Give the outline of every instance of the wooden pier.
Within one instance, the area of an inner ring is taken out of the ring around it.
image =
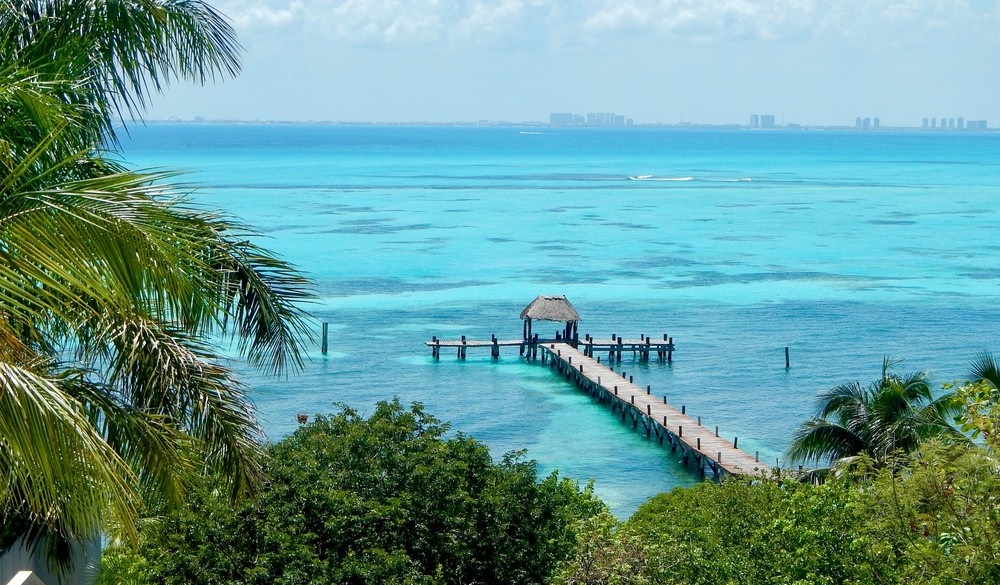
[[[717,478],[723,475],[769,475],[770,467],[760,462],[757,454],[752,456],[738,448],[738,437],[731,441],[718,435],[718,426],[713,430],[702,425],[701,417],[694,418],[688,415],[684,406],[679,409],[667,403],[667,398],[652,395],[650,387],[643,388],[635,384],[632,376],[625,378],[604,364],[621,363],[623,355],[631,354],[637,362],[649,361],[654,355],[657,360],[671,362],[674,349],[673,339],[666,334],[659,341],[642,334],[639,339],[626,339],[615,334],[609,339],[597,339],[590,336],[569,341],[561,338],[540,340],[536,334],[530,339],[500,339],[494,334],[490,340],[471,340],[464,336],[457,340],[445,340],[435,337],[424,343],[431,348],[433,357],[439,360],[442,348],[455,350],[457,359],[466,360],[468,349],[490,349],[492,359],[499,359],[501,347],[518,347],[521,355],[548,364],[598,401],[611,407],[612,412],[637,430],[641,427],[646,436],[668,446],[686,466],[692,466],[704,474],[711,474]],[[607,353],[607,361],[601,364],[601,355]]]
[[[536,333],[529,339],[513,339],[501,340],[494,334],[489,341],[483,340],[468,340],[464,334],[459,340],[445,340],[435,337],[424,343],[432,349],[432,357],[439,360],[442,348],[456,350],[456,358],[466,360],[468,349],[490,348],[493,360],[500,358],[500,347],[518,347],[521,355],[527,355],[534,359],[538,359],[538,348],[550,343],[566,343],[581,350],[587,357],[594,357],[595,353],[608,352],[608,362],[621,362],[623,355],[630,353],[641,362],[650,361],[653,354],[661,361],[671,362],[674,349],[673,339],[664,333],[661,341],[642,334],[639,339],[627,340],[613,333],[610,339],[600,340],[587,335],[582,339],[578,338],[568,341],[558,335],[553,339],[540,339]]]
[[[668,404],[665,395],[662,399],[652,395],[649,387],[643,388],[613,371],[598,361],[566,343],[551,343],[543,346],[542,359],[600,402],[610,405],[613,413],[620,414],[622,421],[631,420],[634,430],[641,426],[647,437],[669,446],[685,465],[693,465],[703,473],[710,472],[717,478],[723,474],[736,475],[767,475],[770,471],[770,467],[759,461],[759,455],[752,456],[738,448],[738,437],[731,441],[719,436],[717,426],[714,432],[686,414],[684,407],[680,410]]]
[[[685,465],[694,465],[703,475],[710,473],[717,478],[723,475],[768,475],[771,468],[759,462],[759,454],[751,456],[738,448],[738,437],[731,441],[719,436],[718,427],[713,432],[701,424],[701,417],[695,419],[687,415],[684,406],[679,410],[668,404],[665,395],[661,401],[651,394],[650,386],[643,389],[633,383],[632,377],[617,374],[601,362],[600,354],[607,353],[606,364],[621,363],[624,354],[631,352],[634,360],[647,363],[654,354],[659,361],[671,362],[674,349],[673,339],[665,334],[655,340],[644,334],[638,339],[625,339],[615,334],[609,339],[596,339],[586,334],[581,341],[578,332],[579,315],[565,297],[560,295],[540,295],[521,312],[523,331],[521,339],[500,340],[494,333],[489,341],[469,340],[464,335],[458,340],[443,340],[435,337],[424,343],[431,348],[433,359],[440,359],[441,349],[455,349],[458,359],[465,360],[469,348],[490,348],[492,359],[499,359],[501,347],[518,347],[521,356],[547,363],[601,403],[610,404],[612,413],[619,414],[623,422],[630,421],[636,431],[641,425],[647,437],[669,446]],[[560,321],[566,326],[555,334],[555,339],[539,339],[538,333],[533,333],[533,321]]]

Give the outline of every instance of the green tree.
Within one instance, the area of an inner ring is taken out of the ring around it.
[[[513,453],[494,463],[485,445],[460,434],[446,438],[449,428],[424,412],[418,404],[406,410],[397,401],[379,404],[368,419],[349,409],[329,417],[320,416],[271,448],[268,464],[269,483],[256,502],[231,503],[209,486],[197,493],[186,510],[166,515],[160,527],[147,532],[142,553],[154,584],[229,584],[466,583],[546,583],[558,562],[573,555],[579,522],[606,509],[588,490],[554,474],[539,479],[535,465]]]
[[[708,482],[658,495],[643,504],[629,520],[609,530],[606,525],[591,524],[581,538],[583,543],[599,541],[601,549],[581,545],[574,559],[561,566],[559,583],[686,585],[789,585],[894,583],[899,572],[898,542],[882,523],[871,522],[874,511],[885,506],[876,493],[844,478],[836,478],[821,485],[732,477],[720,483]]]
[[[883,360],[881,377],[865,387],[856,381],[837,386],[819,395],[820,408],[817,416],[803,423],[796,432],[788,451],[791,460],[844,465],[852,463],[858,456],[866,456],[878,467],[885,466],[894,454],[912,452],[925,440],[931,437],[946,437],[961,440],[962,436],[949,422],[959,409],[952,393],[934,398],[926,372],[898,375],[890,371],[894,363],[888,357]]]
[[[66,543],[92,538],[111,527],[115,535],[135,540],[138,517],[147,504],[179,501],[192,479],[207,470],[217,471],[228,493],[251,493],[261,484],[262,436],[243,388],[213,349],[219,336],[231,336],[250,363],[280,373],[301,363],[300,342],[306,320],[298,302],[308,298],[307,282],[291,267],[250,242],[252,231],[223,217],[194,207],[163,182],[167,175],[133,173],[100,154],[114,142],[113,121],[140,112],[151,96],[173,78],[201,81],[238,72],[238,49],[231,27],[209,6],[196,0],[3,0],[0,4],[0,268],[0,511],[3,516],[2,546],[19,536],[54,546],[49,552],[65,559]]]

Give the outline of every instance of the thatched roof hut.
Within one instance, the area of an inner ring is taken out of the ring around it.
[[[532,337],[532,321],[537,320],[564,322],[566,325],[563,333],[566,339],[571,340],[576,336],[577,324],[581,319],[578,313],[575,309],[563,295],[539,295],[521,311],[520,317],[524,320],[524,339]]]

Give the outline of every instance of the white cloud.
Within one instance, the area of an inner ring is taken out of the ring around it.
[[[305,8],[302,2],[297,0],[272,6],[265,0],[232,0],[227,2],[219,3],[218,6],[223,13],[230,18],[238,31],[243,31],[259,29],[281,29],[293,24],[300,23],[305,15]]]
[[[282,0],[228,0],[220,5],[241,31],[300,29],[318,35],[330,42],[400,46],[436,43],[455,44],[494,44],[499,47],[515,43],[543,46],[571,42],[600,42],[603,37],[646,35],[653,39],[664,37],[708,41],[743,39],[782,41],[810,37],[851,40],[876,35],[916,42],[924,35],[982,36],[993,38],[998,24],[998,4],[957,0],[508,0]]]

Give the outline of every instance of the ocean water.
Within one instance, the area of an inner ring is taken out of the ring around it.
[[[996,349],[1000,310],[1000,133],[760,131],[733,130],[159,124],[131,128],[122,145],[124,160],[137,169],[180,169],[195,202],[233,214],[256,230],[262,243],[305,271],[315,282],[317,301],[309,307],[317,322],[330,322],[330,352],[324,357],[315,343],[303,373],[275,380],[241,368],[272,441],[294,430],[296,413],[331,413],[339,402],[369,413],[378,400],[421,401],[432,414],[489,444],[495,456],[522,448],[541,468],[595,484],[596,492],[622,517],[655,493],[698,481],[665,450],[655,446],[545,367],[524,361],[510,348],[494,362],[487,351],[473,352],[463,363],[447,352],[436,363],[423,341],[438,337],[515,338],[521,335],[520,310],[538,294],[565,294],[581,314],[581,335],[672,336],[677,347],[672,364],[623,361],[621,369],[692,414],[768,462],[780,462],[796,426],[814,413],[816,393],[843,382],[875,380],[885,355],[902,360],[898,371],[929,370],[937,383],[963,378],[977,352]],[[785,369],[784,347],[790,350],[791,368]]]

